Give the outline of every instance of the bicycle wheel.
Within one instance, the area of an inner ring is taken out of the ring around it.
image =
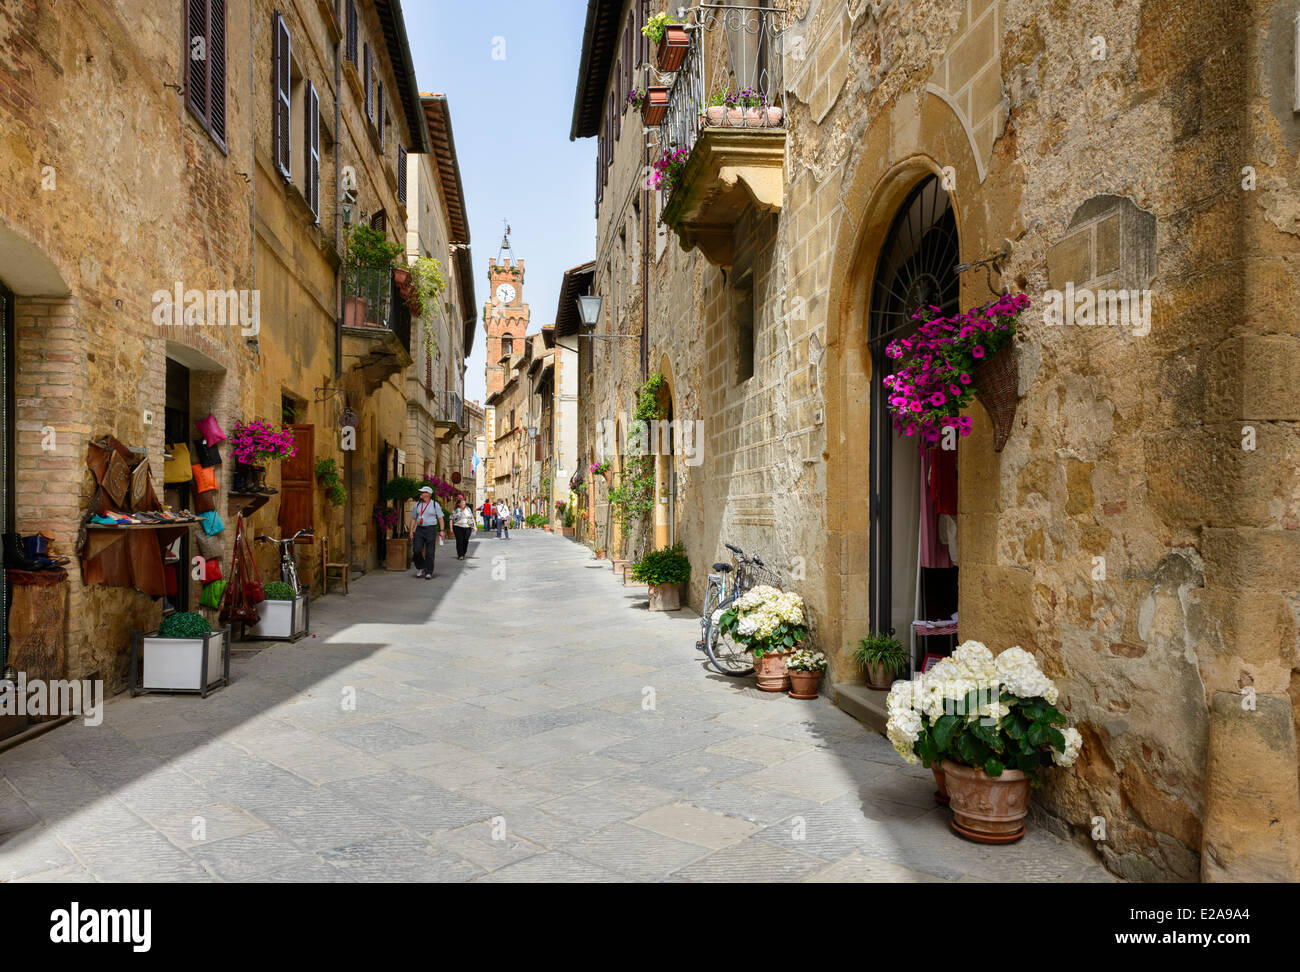
[[[734,640],[730,635],[723,634],[713,620],[713,615],[719,608],[724,609],[734,601],[734,596],[724,600],[707,615],[704,649],[711,664],[720,673],[729,677],[743,677],[752,674],[754,670],[751,657],[747,648]]]
[[[709,628],[711,615],[716,608],[721,595],[721,588],[711,580],[706,590],[703,609],[700,621],[700,636],[696,644],[697,650],[704,651],[709,635]]]

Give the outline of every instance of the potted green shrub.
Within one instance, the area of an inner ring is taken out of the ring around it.
[[[689,580],[691,569],[690,563],[681,544],[677,544],[649,552],[627,569],[634,581],[649,585],[650,611],[677,611],[680,607],[680,586]]]
[[[264,584],[265,600],[255,605],[260,619],[258,623],[247,627],[245,637],[288,640],[295,641],[306,635],[309,628],[309,596],[308,591],[294,592],[292,586],[282,581],[272,581]]]
[[[190,612],[176,612],[164,618],[157,631],[147,634],[133,631],[130,682],[131,695],[153,692],[197,694],[205,697],[212,689],[228,683],[229,673],[230,626],[215,631],[201,614]]]
[[[385,569],[391,571],[405,571],[409,562],[410,537],[405,516],[405,503],[420,499],[420,490],[424,483],[411,477],[396,477],[386,483],[382,491],[382,498],[395,504],[396,522],[393,527],[396,531],[395,535],[387,541],[386,550]]]
[[[357,224],[348,235],[344,262],[344,326],[376,326],[372,319],[385,304],[387,288],[394,261],[402,249],[400,244],[389,240],[385,234],[364,224]]]
[[[906,650],[899,640],[891,634],[873,631],[861,639],[854,651],[855,660],[863,670],[870,688],[878,690],[888,690],[896,673],[909,665]]]

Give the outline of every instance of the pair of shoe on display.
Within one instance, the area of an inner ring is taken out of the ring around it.
[[[10,569],[31,572],[49,570],[58,570],[71,562],[69,558],[48,556],[49,539],[40,533],[27,537],[21,537],[16,533],[3,534],[3,556],[5,566]]]

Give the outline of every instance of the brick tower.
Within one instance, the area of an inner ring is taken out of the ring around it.
[[[508,376],[506,365],[501,362],[504,357],[521,352],[530,317],[529,306],[523,302],[524,262],[522,258],[513,263],[508,255],[500,262],[492,261],[489,265],[489,295],[484,307],[484,315],[487,349],[485,368],[486,391],[489,398],[502,389]]]

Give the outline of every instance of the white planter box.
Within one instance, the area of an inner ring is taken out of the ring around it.
[[[228,683],[230,638],[230,630],[228,626],[201,638],[176,638],[158,637],[156,632],[144,635],[133,632],[131,691],[133,695],[149,692],[195,693],[205,696],[213,689]]]
[[[292,601],[267,599],[256,605],[260,620],[255,624],[248,625],[244,632],[244,639],[255,638],[294,640],[301,638],[308,630],[309,607],[308,606],[309,596],[305,592]]]

